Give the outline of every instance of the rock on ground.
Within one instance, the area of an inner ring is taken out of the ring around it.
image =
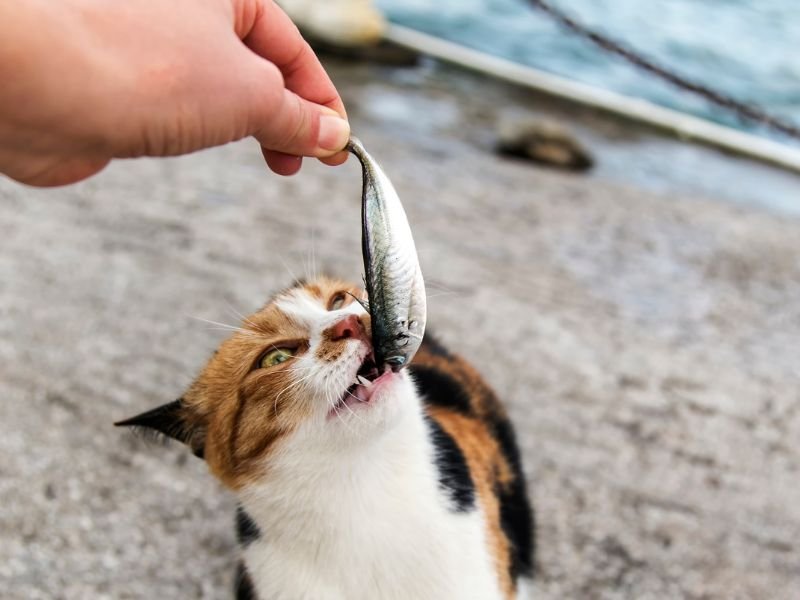
[[[507,402],[516,425],[538,517],[539,598],[656,598],[795,599],[800,585],[800,366],[800,222],[693,197],[657,195],[627,186],[553,172],[493,157],[487,107],[466,80],[432,83],[417,72],[338,64],[333,73],[346,95],[355,130],[393,179],[408,211],[431,292],[429,324],[446,342],[475,362]],[[337,170],[308,162],[300,176],[284,179],[267,174],[254,143],[245,142],[177,159],[118,162],[89,182],[57,190],[35,190],[0,181],[0,587],[4,600],[135,598],[224,598],[229,592],[235,555],[231,497],[210,478],[203,464],[180,447],[153,445],[112,427],[112,421],[178,397],[226,331],[205,320],[232,324],[297,274],[321,270],[359,279],[359,173],[355,160]]]

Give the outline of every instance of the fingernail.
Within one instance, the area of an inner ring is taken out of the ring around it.
[[[320,117],[320,122],[318,140],[318,145],[322,150],[329,151],[340,151],[344,149],[347,144],[350,134],[350,127],[348,122],[340,117],[324,115]]]

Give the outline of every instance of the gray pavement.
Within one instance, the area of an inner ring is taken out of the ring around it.
[[[705,198],[649,193],[630,185],[556,173],[487,154],[490,136],[486,106],[498,89],[476,90],[468,78],[439,81],[417,72],[338,64],[333,72],[346,94],[356,132],[392,177],[409,213],[431,294],[429,324],[445,342],[474,361],[507,402],[516,423],[538,521],[539,598],[797,598],[800,581],[800,221]],[[300,177],[284,179],[266,173],[254,143],[244,142],[178,159],[118,162],[90,182],[57,190],[35,190],[0,180],[0,596],[5,600],[132,598],[228,598],[235,555],[231,497],[214,482],[202,463],[179,447],[154,445],[113,428],[111,422],[179,396],[225,332],[200,319],[232,324],[297,274],[322,271],[360,278],[359,222],[360,177],[355,160],[338,170],[308,163]]]

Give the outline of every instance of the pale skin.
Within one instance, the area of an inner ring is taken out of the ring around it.
[[[0,4],[0,172],[18,181],[37,186],[62,185],[79,181],[101,171],[112,159],[145,156],[170,156],[184,154],[248,137],[255,137],[271,170],[288,176],[299,171],[303,156],[315,157],[332,166],[346,161],[345,147],[350,131],[342,100],[317,58],[283,11],[271,0],[127,0],[121,3],[104,0],[25,0]]]

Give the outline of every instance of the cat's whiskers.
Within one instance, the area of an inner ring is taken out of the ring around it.
[[[323,392],[325,396],[325,400],[327,405],[331,407],[336,413],[339,419],[342,420],[340,415],[338,411],[338,403],[334,398],[327,384],[330,376],[330,372],[324,373],[323,380],[324,384],[323,388]]]
[[[296,381],[290,383],[285,387],[275,396],[274,405],[274,413],[277,417],[277,407],[281,396],[288,391],[295,388],[299,386],[312,377],[313,377],[314,373],[309,373],[309,374]],[[309,371],[312,367],[308,367]]]
[[[221,329],[251,335],[263,335],[256,331],[216,321],[206,319],[190,315],[190,318],[216,326]]]
[[[247,330],[232,330],[231,328],[221,327],[210,327],[205,330],[210,331],[222,331],[239,333],[247,335],[258,335],[258,333]]]
[[[426,278],[426,283],[425,281],[426,288],[442,291],[454,294],[463,294],[464,290],[460,290],[454,289],[449,287],[443,283],[437,280],[433,280]]]
[[[277,413],[277,405],[282,395],[288,391],[293,389],[304,383],[308,379],[313,376],[313,374],[309,374],[299,380],[293,381],[288,384],[280,391],[276,395],[274,400],[275,410],[276,415]]]
[[[278,258],[281,262],[288,273],[292,281],[299,281],[299,279],[294,272],[288,265],[288,264],[284,259],[284,258],[278,255]]]
[[[307,276],[310,280],[314,280],[318,279],[315,250],[315,230],[312,226],[310,229],[310,235],[311,239],[307,256],[308,261],[305,267]]]
[[[347,402],[342,402],[343,405],[348,411],[352,416],[352,417],[358,421],[362,424],[366,424],[365,423],[364,419],[358,416],[350,406]]]
[[[347,408],[351,415],[363,424],[365,423],[364,419],[357,415],[349,405],[346,401],[342,403],[346,409]],[[351,393],[348,388],[348,390],[346,390],[346,394],[354,398],[359,402],[358,397]]]
[[[352,428],[344,418],[338,408],[334,405],[334,409],[338,419],[340,422],[347,430],[349,434],[354,434],[354,430]]]
[[[328,379],[334,374],[329,371],[324,377],[326,385],[324,387],[326,397],[326,401],[334,410],[339,418],[346,427],[347,423],[341,416],[338,409],[339,404],[341,404],[358,420],[364,423],[364,420],[355,413],[346,401],[342,403],[343,397],[337,399],[330,390],[330,386],[327,385]],[[358,398],[350,392],[348,387],[344,393],[356,399]]]
[[[342,423],[345,428],[348,428],[348,431],[350,431],[348,426],[345,420],[343,419],[341,414],[336,404],[337,403],[331,403],[330,399],[327,400],[329,406],[330,404],[338,420]]]
[[[304,367],[300,366],[295,366],[287,369],[276,371],[271,372],[271,374],[279,374],[297,371],[308,371],[313,369],[317,367],[313,366],[308,366]]]
[[[249,318],[238,311],[228,302],[225,303],[228,309],[234,316],[238,318],[244,323],[249,326],[253,328],[253,330],[258,330],[258,326],[249,319]]]
[[[335,413],[338,419],[342,424],[348,431],[348,433],[353,434],[353,430],[342,416],[338,408],[339,401],[336,399],[330,391],[329,387],[326,385],[324,391],[326,398],[326,403],[331,406]],[[325,377],[327,383],[327,379],[330,374],[331,373],[327,373]]]
[[[443,291],[441,292],[432,294],[426,293],[426,297],[427,299],[431,299],[439,297],[446,296],[456,295],[457,293],[458,292],[450,291]]]

